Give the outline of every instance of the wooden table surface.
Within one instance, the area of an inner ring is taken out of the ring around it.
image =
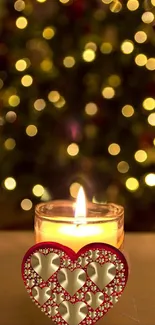
[[[155,282],[154,278],[155,272],[155,234],[126,234],[125,245],[125,249],[130,265],[130,274],[127,286],[120,300],[115,306],[103,319],[96,324],[98,325],[134,325],[138,324],[143,325],[155,325]],[[21,276],[21,262],[25,253],[34,243],[33,232],[0,232],[0,277],[1,281],[0,290],[0,325],[53,325],[53,322],[38,309],[31,301],[25,289]]]

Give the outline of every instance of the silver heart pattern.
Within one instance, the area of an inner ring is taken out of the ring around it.
[[[59,268],[60,263],[60,259],[58,255],[54,253],[53,252],[46,255],[43,254],[39,252],[37,252],[33,254],[31,258],[31,264],[34,270],[43,280],[47,281]]]
[[[50,318],[58,325],[79,325],[94,324],[106,314],[115,304],[120,298],[126,285],[128,276],[128,266],[125,258],[121,252],[115,248],[109,245],[101,243],[92,243],[82,248],[77,254],[69,248],[56,243],[47,242],[38,244],[30,248],[23,258],[22,267],[22,275],[25,286],[33,302]]]

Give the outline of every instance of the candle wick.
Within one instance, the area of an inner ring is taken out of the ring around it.
[[[76,227],[77,228],[82,225],[86,224],[86,218],[82,216],[80,217],[81,216],[77,217],[75,221]]]

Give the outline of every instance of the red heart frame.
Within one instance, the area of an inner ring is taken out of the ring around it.
[[[55,242],[42,242],[35,245],[30,248],[26,253],[23,259],[22,264],[22,275],[25,286],[30,295],[31,298],[33,298],[32,293],[32,289],[37,285],[35,284],[30,288],[27,284],[27,276],[25,276],[25,266],[29,262],[30,264],[30,259],[33,254],[39,251],[46,256],[47,254],[42,253],[42,250],[49,249],[48,254],[51,250],[55,250],[58,255],[58,251],[67,255],[72,262],[77,262],[78,258],[86,254],[90,251],[107,251],[108,254],[115,255],[118,260],[123,264],[123,270],[124,274],[122,282],[123,283],[122,287],[122,291],[117,295],[118,300],[125,288],[128,278],[128,265],[126,260],[123,254],[119,250],[112,246],[104,243],[92,243],[87,245],[83,247],[76,253],[72,249],[68,247]],[[63,320],[60,314],[58,318],[52,316],[47,313],[47,306],[40,309],[54,321],[58,324],[66,325],[71,324]],[[110,305],[110,307],[99,312],[99,310],[97,315],[101,315],[93,318],[90,324],[94,324],[108,312],[114,305]],[[79,324],[81,325],[89,324],[90,319],[87,314],[86,317]],[[48,285],[49,279],[53,278],[53,274],[47,281],[43,281],[44,283],[42,288]],[[105,287],[111,286],[115,278]],[[41,307],[37,301],[33,299],[34,302],[40,307]],[[109,297],[111,298],[113,295],[112,293]],[[82,265],[80,269],[83,269]],[[104,292],[100,290],[99,292]],[[51,304],[52,307],[55,306]],[[57,271],[54,273],[57,274]],[[98,310],[98,307],[95,311]],[[80,291],[81,289],[77,290]],[[115,264],[115,262],[112,263]],[[59,319],[59,321],[56,320]],[[87,322],[84,321],[87,320]],[[72,300],[71,301],[73,304]]]

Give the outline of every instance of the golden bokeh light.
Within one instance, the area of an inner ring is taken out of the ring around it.
[[[146,161],[147,159],[147,153],[143,150],[139,150],[135,153],[134,157],[137,162],[142,163]]]
[[[75,143],[71,143],[67,148],[67,153],[71,156],[77,156],[79,152],[79,146]]]
[[[127,179],[126,182],[126,188],[130,191],[136,191],[139,187],[139,183],[137,179],[133,177],[131,177]]]
[[[88,42],[87,44],[86,42],[85,49],[90,49],[94,51],[98,50],[97,49],[97,47],[96,43],[92,42]]]
[[[148,122],[151,126],[155,126],[155,113],[151,113],[148,117]]]
[[[98,110],[98,108],[96,104],[92,102],[88,103],[85,107],[85,110],[86,114],[92,116],[96,114]]]
[[[140,31],[136,32],[136,34],[134,36],[135,41],[138,43],[144,43],[147,39],[147,34],[143,31]]]
[[[53,62],[49,59],[44,59],[40,64],[41,69],[45,72],[47,72],[51,71],[53,66]]]
[[[63,63],[66,68],[72,68],[75,64],[75,60],[73,56],[68,56],[64,58]]]
[[[113,144],[110,144],[108,148],[108,152],[112,155],[115,156],[119,154],[121,149],[120,150],[120,146],[116,143],[111,143]]]
[[[112,52],[113,48],[111,43],[107,42],[103,42],[101,45],[100,50],[103,54],[108,54]]]
[[[133,116],[134,112],[134,110],[133,106],[129,105],[125,105],[122,109],[122,114],[123,116],[128,118]]]
[[[21,59],[17,61],[15,65],[16,70],[20,71],[24,71],[27,67],[27,62],[23,59]]]
[[[21,82],[24,87],[28,87],[32,85],[33,81],[33,78],[29,75],[24,75],[21,80]]]
[[[34,186],[32,190],[33,194],[37,197],[41,197],[43,195],[44,191],[44,187],[42,185],[38,184]]]
[[[5,140],[4,145],[7,150],[13,150],[15,148],[16,144],[15,140],[13,138],[9,138]]]
[[[151,3],[154,7],[155,5],[155,0],[151,0]]]
[[[69,3],[70,0],[59,0],[62,4],[66,4]]]
[[[147,174],[145,178],[145,181],[146,185],[150,186],[151,187],[155,186],[155,174],[153,173],[149,173],[151,174]]]
[[[112,1],[111,5],[110,3],[110,8],[111,12],[115,13],[119,13],[117,12],[121,11],[122,7],[122,3],[118,0],[114,0],[116,1]]]
[[[37,111],[41,111],[46,107],[46,103],[44,99],[37,99],[34,103],[34,107]]]
[[[112,99],[115,95],[115,90],[111,87],[106,87],[104,88],[103,88],[102,92],[102,96],[106,99]]]
[[[114,0],[100,0],[105,4],[109,4]]]
[[[27,199],[23,199],[21,202],[21,208],[26,211],[27,211],[31,210],[33,205],[31,200]]]
[[[153,22],[154,18],[154,16],[152,12],[147,11],[143,13],[141,19],[142,17],[142,21],[147,24],[149,24]]]
[[[46,0],[36,0],[37,2],[42,3],[46,2]]]
[[[26,128],[26,134],[31,137],[35,136],[37,134],[38,130],[36,126],[34,125],[28,125]]]
[[[9,97],[8,102],[10,106],[15,107],[19,105],[20,104],[20,100],[19,96],[15,95],[13,95]]]
[[[127,8],[131,11],[134,11],[138,9],[139,7],[139,2],[136,0],[128,0],[127,4]]]
[[[15,10],[19,12],[24,10],[25,8],[25,2],[21,0],[17,0],[14,4],[14,6]]]
[[[59,109],[63,108],[66,103],[66,102],[63,96],[60,96],[60,99],[56,102],[54,104],[55,107]]]
[[[73,198],[77,198],[78,193],[81,186],[82,185],[76,182],[75,182],[73,183],[72,183],[69,189],[70,193],[70,194]]]
[[[43,36],[46,40],[49,40],[53,38],[55,34],[55,31],[53,27],[49,26],[45,28],[44,29],[42,34]]]
[[[59,101],[61,96],[60,97],[60,93],[58,91],[54,90],[55,91],[51,91],[48,95],[48,98],[50,102],[55,103]]]
[[[7,112],[7,113],[5,117],[7,122],[12,123],[16,120],[17,116],[17,115],[14,111],[11,111]]]
[[[143,104],[142,104],[144,109],[150,111],[148,110],[153,110],[155,107],[155,100],[151,97],[146,98],[143,102]]]
[[[9,177],[4,180],[4,185],[7,190],[14,190],[16,187],[16,182],[14,178],[13,177]]]
[[[138,54],[135,58],[135,63],[139,66],[145,66],[147,62],[147,56],[143,54]]]
[[[47,202],[47,201],[51,200],[52,197],[50,191],[49,193],[48,189],[44,188],[44,192],[42,196],[41,197],[41,201]]]
[[[85,50],[84,51],[82,56],[84,60],[84,61],[89,62],[95,61],[94,60],[96,56],[95,51],[91,49],[87,49]]]
[[[112,75],[108,78],[108,82],[110,86],[115,87],[119,87],[121,83],[121,78],[117,75]]]
[[[17,28],[22,29],[26,28],[28,24],[28,22],[26,18],[22,16],[18,18],[17,17],[16,24]]]
[[[132,53],[134,49],[134,45],[132,41],[130,40],[125,40],[121,45],[121,51],[125,54],[131,54]]]
[[[147,69],[151,71],[155,70],[155,58],[150,58],[147,60],[146,67]]]
[[[122,161],[118,163],[117,168],[120,173],[124,174],[128,172],[129,170],[129,165],[126,161]]]

